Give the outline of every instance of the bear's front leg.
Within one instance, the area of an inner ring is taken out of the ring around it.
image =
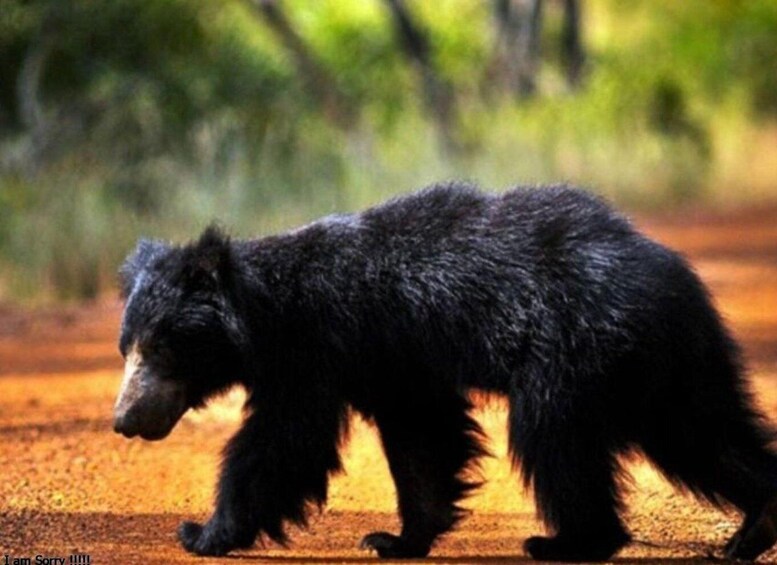
[[[199,555],[218,556],[227,554],[230,550],[252,547],[258,535],[263,534],[282,545],[287,541],[283,526],[286,521],[301,525],[305,524],[308,503],[321,504],[325,501],[329,474],[341,468],[337,448],[345,412],[337,406],[318,408],[290,418],[295,411],[278,401],[268,402],[256,407],[226,448],[218,489],[216,509],[212,517],[203,525],[192,522],[183,522],[178,530],[178,536],[185,550]],[[292,401],[303,403],[297,394]]]
[[[191,553],[203,556],[222,556],[234,549],[247,548],[253,545],[256,536],[247,532],[241,537],[235,529],[224,528],[220,521],[212,519],[204,526],[194,522],[183,522],[178,529],[178,536],[184,548]]]
[[[376,412],[375,418],[397,491],[399,511],[402,521],[402,529],[399,535],[383,532],[373,532],[363,538],[359,547],[375,551],[382,558],[419,558],[427,556],[437,538],[451,529],[465,513],[456,503],[478,484],[466,480],[466,472],[473,459],[484,453],[480,440],[481,432],[477,423],[468,416],[469,402],[454,391],[442,391],[422,393],[423,387],[418,386],[412,394],[398,394],[397,398],[385,397],[386,405]]]
[[[252,433],[249,427],[240,430],[228,446],[227,455],[223,463],[219,484],[216,510],[210,519],[204,524],[187,521],[182,523],[178,529],[178,537],[184,548],[191,553],[204,556],[222,556],[235,549],[252,547],[259,530],[257,515],[263,503],[260,497],[257,485],[252,484],[253,477],[260,477],[267,474],[261,469],[261,461],[253,450],[249,448],[248,438]]]

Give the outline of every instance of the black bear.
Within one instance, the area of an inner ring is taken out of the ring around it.
[[[225,449],[215,511],[206,524],[183,523],[178,532],[184,548],[199,555],[219,555],[252,545],[259,535],[284,543],[286,522],[304,526],[309,508],[326,502],[328,477],[342,468],[338,452],[352,409],[376,424],[397,490],[402,526],[399,535],[383,532],[367,534],[361,545],[389,558],[426,557],[436,539],[454,526],[464,514],[458,502],[477,485],[468,471],[483,451],[481,429],[470,415],[469,389],[505,395],[509,402],[509,446],[551,535],[527,539],[524,550],[537,560],[606,560],[631,539],[622,522],[618,455],[635,449],[645,454],[674,483],[717,505],[732,505],[744,513],[744,524],[724,549],[728,557],[754,559],[777,541],[777,456],[771,445],[773,433],[751,402],[737,351],[699,279],[679,255],[638,233],[629,222],[593,195],[570,187],[520,188],[501,194],[485,194],[470,185],[439,184],[356,214],[332,215],[285,234],[253,240],[231,240],[213,227],[191,244],[180,246],[142,240],[121,271],[125,308],[119,345],[127,367],[115,411],[115,431],[157,440],[167,435],[184,412],[238,382],[248,390],[245,422]]]

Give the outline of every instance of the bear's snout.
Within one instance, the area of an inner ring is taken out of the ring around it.
[[[156,376],[156,372],[146,364],[137,348],[133,347],[126,359],[124,378],[114,408],[114,431],[130,438],[137,436],[147,440],[159,440],[167,436],[188,408],[185,387],[182,383]]]
[[[177,421],[177,418],[169,418],[161,419],[150,422],[139,417],[131,412],[114,417],[114,431],[122,435],[127,438],[133,438],[139,435],[142,439],[150,441],[161,440],[168,436]]]
[[[186,410],[186,406],[182,399],[178,402],[171,399],[155,399],[147,402],[134,405],[126,410],[117,410],[114,415],[114,431],[128,438],[139,436],[145,440],[160,440],[167,437]]]
[[[137,424],[137,420],[129,412],[114,416],[114,431],[125,436],[126,437],[131,438],[138,435]]]

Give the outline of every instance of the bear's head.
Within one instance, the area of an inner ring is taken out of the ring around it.
[[[119,346],[125,361],[124,376],[114,410],[114,430],[128,437],[138,436],[150,440],[158,440],[167,436],[188,408],[201,406],[207,398],[237,382],[245,355],[245,333],[234,302],[233,258],[230,241],[214,227],[204,232],[198,241],[184,246],[174,246],[156,241],[141,240],[120,270],[121,293],[125,303]]]

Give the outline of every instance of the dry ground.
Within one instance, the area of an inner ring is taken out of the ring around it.
[[[205,518],[210,508],[220,448],[239,423],[240,392],[236,392],[202,412],[188,414],[165,442],[127,441],[111,432],[111,410],[122,366],[115,344],[121,306],[110,300],[86,307],[32,313],[0,308],[0,565],[6,565],[2,556],[31,557],[45,555],[66,557],[73,552],[90,553],[93,563],[129,563],[212,562],[190,557],[179,548],[173,531],[182,519]],[[685,251],[713,291],[719,305],[746,349],[759,404],[777,422],[777,209],[731,216],[688,215],[637,222],[655,237]],[[393,488],[374,431],[357,419],[345,457],[347,473],[332,480],[329,508],[313,519],[309,532],[293,532],[294,543],[288,550],[271,545],[239,553],[235,558],[249,562],[361,562],[375,559],[356,548],[361,535],[375,529],[393,530],[397,527]],[[523,493],[505,458],[504,407],[496,402],[478,409],[478,416],[491,438],[491,450],[497,455],[482,464],[487,485],[467,502],[474,514],[434,549],[432,559],[441,563],[490,563],[527,562],[520,545],[525,537],[540,530],[530,497]],[[628,520],[637,541],[622,552],[617,561],[691,563],[707,560],[738,526],[738,516],[708,508],[672,489],[645,463],[636,459],[628,465],[634,480],[628,499],[630,508]],[[777,549],[761,558],[777,562]]]

